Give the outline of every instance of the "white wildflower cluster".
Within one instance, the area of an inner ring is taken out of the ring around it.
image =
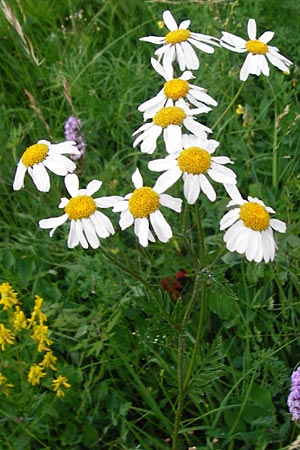
[[[276,248],[273,231],[286,232],[285,223],[270,217],[275,211],[256,198],[243,199],[236,186],[237,180],[235,173],[227,166],[233,163],[229,157],[217,154],[220,143],[212,138],[212,130],[196,117],[209,113],[218,104],[205,87],[201,87],[192,82],[196,78],[192,71],[199,69],[200,64],[196,51],[212,54],[216,47],[223,47],[238,53],[248,52],[240,72],[240,80],[245,81],[250,74],[270,76],[268,62],[287,73],[292,62],[280,54],[278,48],[267,45],[275,33],[267,31],[257,38],[256,23],[251,17],[248,22],[249,41],[227,32],[222,33],[221,39],[208,35],[190,31],[190,20],[184,20],[178,25],[169,10],[163,12],[163,21],[168,31],[165,36],[149,36],[140,39],[159,46],[151,60],[152,67],[163,80],[162,88],[151,98],[143,102],[137,109],[143,114],[144,123],[133,133],[134,138],[133,147],[140,147],[141,153],[152,155],[156,150],[161,137],[166,153],[162,158],[152,160],[147,164],[150,171],[160,173],[153,186],[145,186],[140,172],[137,167],[132,176],[134,190],[123,197],[116,196],[93,198],[103,183],[97,180],[90,181],[85,189],[80,189],[77,175],[73,173],[77,165],[63,154],[71,155],[71,159],[76,160],[81,154],[73,141],[55,144],[42,140],[26,149],[18,164],[13,185],[14,191],[24,187],[24,178],[27,170],[38,190],[48,192],[50,188],[50,179],[47,170],[63,177],[70,198],[62,197],[59,206],[64,211],[62,216],[40,220],[40,228],[50,229],[51,237],[56,228],[70,220],[68,247],[72,248],[80,244],[84,248],[98,248],[100,240],[115,233],[111,220],[98,209],[113,208],[113,212],[120,213],[119,226],[123,230],[132,226],[140,244],[144,247],[157,239],[165,244],[172,236],[172,230],[160,209],[168,208],[180,214],[183,200],[165,192],[182,178],[184,200],[191,205],[195,204],[202,192],[212,203],[216,200],[215,182],[223,185],[231,200],[228,205],[234,207],[221,219],[220,230],[226,230],[224,240],[228,250],[244,254],[249,261],[270,261],[274,259]]]

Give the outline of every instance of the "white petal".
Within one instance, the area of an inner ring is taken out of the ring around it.
[[[258,65],[261,71],[265,76],[269,76],[269,68],[266,57],[263,55],[256,55],[257,57]]]
[[[95,231],[94,227],[90,219],[84,218],[83,217],[82,222],[83,230],[88,242],[93,249],[95,249],[99,247],[100,243]]]
[[[96,211],[89,217],[92,222],[95,228],[96,233],[99,237],[104,238],[108,237],[110,234],[114,234],[114,229],[112,224],[109,218],[101,212],[100,211]]]
[[[175,184],[182,174],[182,171],[176,166],[159,176],[153,188],[155,192],[159,193],[160,195],[163,191],[164,192],[174,184]]]
[[[142,247],[147,247],[148,243],[149,229],[149,223],[148,218],[140,218],[135,220],[135,229],[137,236],[138,236],[140,245],[144,246]]]
[[[181,140],[182,134],[181,127],[177,125],[170,125],[164,129],[163,135],[166,147],[166,149],[169,154],[173,154],[178,152],[183,149],[182,148]]]
[[[43,163],[45,167],[46,167],[51,171],[57,175],[62,176],[64,176],[68,174],[68,172],[73,172],[76,168],[76,164],[72,161],[66,157],[62,155],[57,155],[54,157],[49,154]]]
[[[175,46],[173,45],[169,45],[171,46],[166,46],[165,49],[163,60],[163,66],[166,71],[169,71],[172,64],[174,60],[175,56]]]
[[[182,208],[182,200],[178,198],[175,198],[167,194],[161,194],[160,197],[160,204],[163,206],[165,206],[175,211],[176,212],[180,213]]]
[[[178,28],[181,29],[188,29],[188,28],[190,25],[191,21],[189,20],[185,20],[181,22]]]
[[[184,195],[186,199],[189,204],[194,204],[199,196],[200,192],[200,180],[198,175],[188,174],[184,173],[183,177],[184,183]]]
[[[150,214],[150,222],[153,228],[155,233],[160,241],[164,243],[168,242],[169,240],[172,236],[172,231],[170,226],[167,222],[162,214],[159,210],[154,211],[156,212]]]
[[[250,72],[249,71],[248,64],[251,59],[251,55],[249,52],[244,62],[240,71],[240,80],[242,81],[246,81],[248,77]]]
[[[270,226],[275,230],[281,233],[285,233],[286,231],[286,224],[284,222],[277,219],[272,218],[271,220],[270,218]]]
[[[223,238],[226,243],[226,246],[229,251],[235,251],[236,247],[236,241],[237,237],[242,231],[245,228],[242,221],[240,219],[239,221],[233,224],[225,233]]]
[[[143,37],[139,39],[139,40],[143,41],[148,42],[159,45],[164,43],[165,40],[164,37],[152,36],[146,36],[148,37]]]
[[[193,133],[197,136],[203,139],[206,138],[206,133],[209,133],[213,131],[201,123],[195,121],[192,117],[186,117],[188,118],[184,119],[184,124],[187,129],[192,133]]]
[[[74,222],[75,228],[75,232],[81,246],[85,249],[89,248],[88,247],[88,243],[83,233],[83,229],[82,222],[81,220],[75,220]]]
[[[220,165],[221,166],[215,166],[207,171],[207,172],[211,179],[217,182],[224,184],[236,184],[236,181],[237,182],[235,173],[228,168]],[[226,169],[228,170],[220,170],[220,168]]]
[[[102,181],[98,180],[91,180],[93,181],[89,182],[86,188],[86,194],[87,196],[91,196],[100,189],[101,185],[102,185]]]
[[[228,194],[232,201],[231,203],[230,201],[230,205],[241,205],[245,202],[242,197],[236,185],[228,184],[230,185],[224,184],[224,186]],[[229,204],[228,205],[229,207]]]
[[[200,186],[203,191],[211,202],[214,202],[216,199],[216,193],[213,187],[207,178],[204,174],[200,174],[199,177],[200,182]]]
[[[196,47],[202,51],[210,54],[214,53],[214,49],[213,47],[206,44],[202,42],[195,40],[197,39],[189,38],[189,42],[193,44]]]
[[[248,261],[253,261],[258,250],[259,240],[257,231],[255,234],[255,232],[251,234],[246,251],[245,255]]]
[[[69,201],[69,199],[64,197],[63,198],[62,197],[58,206],[60,208],[65,208],[67,205]]]
[[[271,41],[274,35],[274,32],[270,31],[267,31],[265,32],[260,36],[258,40],[266,44]]]
[[[157,172],[160,172],[165,171],[177,166],[177,161],[173,156],[175,155],[169,155],[169,156],[163,159],[159,159],[155,160],[149,162],[148,165],[149,170]]]
[[[235,208],[231,210],[224,215],[220,222],[220,230],[223,230],[229,227],[235,222],[239,219],[240,208]]]
[[[78,178],[76,174],[69,174],[65,177],[64,181],[66,188],[71,196],[72,197],[74,197],[78,195],[79,186],[79,182]]]
[[[151,58],[151,63],[153,67],[156,71],[159,74],[167,81],[173,78],[173,69],[171,66],[170,70],[167,71],[155,58]]]
[[[21,160],[20,160],[17,166],[15,175],[13,183],[13,189],[15,190],[19,190],[24,187],[24,179],[27,169],[27,167],[23,164]]]
[[[163,12],[163,20],[167,28],[171,31],[177,30],[178,28],[177,24],[173,16],[169,10],[167,10]]]
[[[123,230],[124,230],[131,226],[134,222],[134,219],[132,215],[129,211],[130,210],[126,210],[121,213],[119,224],[122,231]]]
[[[271,63],[272,64],[280,70],[285,71],[289,73],[289,70],[282,60],[281,55],[279,55],[269,51],[266,55],[269,60]]]
[[[61,216],[53,218],[43,219],[39,221],[39,227],[43,229],[49,229],[56,228],[66,222],[68,218],[68,214],[64,214]]]
[[[196,70],[199,68],[199,61],[197,56],[193,48],[189,42],[185,41],[184,40],[181,44],[185,58],[185,61],[187,69]]]
[[[38,190],[42,192],[48,192],[50,189],[50,179],[48,174],[43,164],[39,163],[32,166],[33,167],[28,167],[28,172],[32,179]]]
[[[183,71],[185,70],[186,66],[185,55],[183,49],[180,44],[177,44],[176,49],[176,53],[177,59],[179,66],[180,70]]]
[[[248,35],[251,41],[256,39],[256,23],[255,19],[251,18],[248,21],[247,29]]]
[[[123,200],[123,198],[119,196],[110,196],[106,197],[103,197],[94,199],[95,202],[98,207],[103,208],[107,208],[116,206],[119,202]]]
[[[79,239],[76,233],[76,222],[75,220],[71,220],[70,229],[68,237],[68,241],[67,244],[69,248],[73,248],[78,245],[79,241]]]
[[[132,181],[136,189],[143,187],[143,181],[142,177],[138,168],[136,168],[136,169],[132,176]]]

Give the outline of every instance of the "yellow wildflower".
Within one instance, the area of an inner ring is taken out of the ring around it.
[[[56,358],[51,350],[48,350],[45,355],[42,362],[39,365],[43,368],[49,368],[53,370],[56,370],[55,364],[57,360],[57,356]]]
[[[63,376],[59,375],[57,378],[52,381],[53,387],[54,392],[56,392],[56,396],[60,398],[65,396],[65,392],[61,389],[61,387],[70,388],[71,386],[68,382],[67,378]]]
[[[0,285],[0,293],[1,295],[0,304],[2,304],[4,310],[11,308],[14,305],[19,303],[19,301],[17,298],[17,294],[9,283],[5,282]]]
[[[30,328],[33,324],[37,323],[42,324],[47,321],[47,316],[41,311],[41,307],[44,299],[37,295],[35,295],[35,304],[33,310],[31,314],[31,318],[29,319],[28,320],[28,328]]]
[[[0,343],[2,351],[6,350],[5,349],[5,344],[12,345],[14,344],[14,334],[7,328],[2,324],[0,324]]]
[[[3,392],[6,396],[9,395],[9,389],[13,387],[14,387],[14,385],[10,383],[7,383],[7,377],[5,376],[0,372],[0,385],[3,391]]]
[[[39,365],[35,364],[30,367],[30,368],[27,379],[29,383],[33,385],[34,386],[40,384],[40,379],[45,376],[46,376],[46,374]]]
[[[46,349],[46,347],[51,345],[52,344],[52,340],[47,337],[48,335],[48,326],[41,324],[39,325],[34,325],[33,332],[31,336],[34,341],[38,346],[38,351],[40,352]]]
[[[245,113],[245,109],[244,109],[243,105],[239,104],[238,105],[235,112],[236,112],[237,115],[243,115]]]
[[[157,25],[159,29],[163,29],[165,25],[164,26],[164,22],[160,20],[161,21],[157,21]]]
[[[27,321],[26,317],[24,313],[20,308],[19,306],[16,306],[15,309],[13,316],[13,326],[16,331],[20,331],[22,328],[26,328],[27,326]]]

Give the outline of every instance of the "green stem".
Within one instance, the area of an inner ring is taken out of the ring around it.
[[[277,133],[278,123],[277,125],[278,115],[276,99],[276,97],[271,83],[268,79],[271,92],[272,92],[274,104],[274,126],[273,137],[272,158],[272,187],[277,190],[277,182],[278,184],[277,175],[278,170],[277,167],[278,158],[277,155],[277,150],[278,144]]]
[[[169,316],[162,307],[161,302],[155,291],[143,277],[143,276],[126,266],[119,261],[110,254],[101,246],[100,250],[105,257],[113,262],[113,264],[119,268],[126,273],[130,274],[133,277],[144,285],[147,290],[151,295],[155,301],[163,317],[174,329],[178,330],[178,326]]]
[[[205,266],[205,256],[204,235],[201,221],[199,203],[196,201],[196,217],[198,234],[199,248],[199,257],[198,268],[195,280],[193,292],[182,321],[181,328],[178,340],[178,388],[177,405],[174,424],[172,442],[172,450],[178,450],[178,437],[181,418],[187,388],[192,375],[203,329],[206,307],[206,278],[203,274],[203,270]],[[201,297],[200,314],[197,328],[196,337],[191,358],[186,375],[184,376],[184,345],[186,328],[188,320],[191,314],[192,309],[199,295],[201,289]]]
[[[220,121],[221,123],[221,121],[228,111],[236,101],[240,94],[244,86],[245,82],[246,81],[243,81],[240,86],[237,92],[229,104],[223,112],[218,118],[212,127],[213,130],[216,126],[217,126]]]
[[[202,280],[199,276],[199,282],[201,279],[200,288],[201,295],[200,298],[200,312],[195,341],[192,354],[186,375],[184,383],[184,390],[186,390],[192,376],[193,371],[197,353],[198,355],[200,341],[203,330],[204,321],[206,313],[207,282],[205,274],[203,272],[205,265],[205,251],[204,236],[201,219],[199,205],[197,201],[196,206],[196,215],[198,232],[199,246],[199,260],[200,270],[202,270]],[[199,291],[199,288],[196,289]]]

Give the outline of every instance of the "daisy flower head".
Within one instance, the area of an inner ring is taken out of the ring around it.
[[[278,48],[273,46],[268,45],[269,41],[273,38],[274,32],[270,31],[266,31],[257,39],[256,20],[251,17],[248,21],[247,29],[249,40],[246,40],[233,34],[226,32],[222,32],[222,36],[220,42],[222,46],[235,52],[242,53],[246,52],[248,53],[240,72],[240,81],[246,81],[250,73],[251,74],[259,76],[261,73],[266,76],[269,76],[269,68],[268,61],[283,72],[289,73],[289,67],[293,63],[282,55],[279,52]]]
[[[113,211],[121,213],[119,224],[122,230],[126,229],[134,224],[134,231],[139,240],[140,245],[144,247],[148,247],[148,241],[155,242],[154,236],[150,229],[151,226],[159,241],[166,243],[172,238],[172,230],[160,210],[160,206],[165,206],[177,212],[181,212],[182,200],[163,193],[164,189],[160,189],[155,185],[153,188],[143,185],[143,179],[138,169],[136,169],[132,176],[132,181],[136,190],[127,195],[118,203],[114,206]]]
[[[212,97],[207,94],[207,90],[201,87],[190,84],[188,81],[195,78],[191,71],[186,71],[178,78],[173,78],[173,67],[172,65],[165,69],[156,59],[151,58],[151,63],[156,72],[162,76],[166,81],[163,87],[156,96],[138,106],[138,110],[144,113],[144,120],[146,120],[153,116],[155,113],[165,106],[168,100],[172,100],[173,106],[177,105],[178,100],[184,99],[187,105],[191,104],[197,107],[202,113],[207,113],[212,109],[206,105],[217,106],[217,102]]]
[[[19,190],[24,187],[24,178],[27,170],[36,187],[39,191],[46,192],[50,191],[50,180],[47,169],[59,176],[65,176],[69,173],[74,171],[76,167],[75,163],[65,156],[63,154],[75,155],[80,156],[80,153],[76,146],[76,143],[72,141],[67,141],[56,144],[52,144],[46,140],[40,140],[35,144],[30,146],[26,149],[18,163],[13,183],[13,190]]]
[[[100,246],[99,238],[107,238],[114,233],[114,228],[109,218],[101,212],[96,209],[101,208],[113,207],[120,197],[114,196],[109,197],[93,198],[92,195],[100,189],[102,182],[97,180],[90,181],[85,189],[79,189],[79,181],[76,174],[68,174],[65,178],[65,186],[71,197],[70,199],[62,198],[58,207],[64,209],[64,214],[58,217],[39,220],[40,229],[51,229],[50,236],[52,237],[57,227],[63,224],[70,219],[70,229],[68,239],[68,247],[73,248],[79,244],[85,249],[90,246],[95,249]]]
[[[226,188],[232,199],[227,206],[236,206],[224,215],[220,222],[220,230],[227,230],[224,235],[224,239],[227,249],[232,252],[235,251],[241,254],[245,254],[247,260],[251,261],[260,262],[263,260],[267,263],[274,260],[275,254],[277,247],[273,234],[273,230],[283,233],[286,231],[286,224],[278,219],[271,218],[270,214],[276,213],[273,209],[265,205],[262,201],[257,198],[249,196],[247,200],[244,200],[236,187],[227,185]]]
[[[174,154],[169,155],[164,159],[158,159],[149,162],[148,166],[151,171],[164,172],[156,181],[157,188],[166,190],[175,183],[181,177],[183,178],[184,188],[184,196],[189,204],[195,204],[202,190],[211,202],[216,201],[216,193],[209,179],[224,184],[236,184],[236,174],[224,165],[232,162],[227,156],[212,156],[219,144],[216,140],[209,140],[205,137],[201,138],[194,135],[183,135],[181,151]]]
[[[212,130],[194,119],[194,115],[201,113],[201,108],[197,109],[197,108],[190,109],[183,99],[179,99],[175,107],[172,100],[168,99],[165,106],[155,112],[154,108],[150,114],[152,121],[144,124],[133,133],[133,136],[140,134],[133,143],[133,147],[134,147],[141,143],[140,148],[143,153],[152,154],[155,150],[158,137],[162,134],[166,148],[168,153],[173,153],[181,150],[182,130],[183,126],[189,131],[199,137],[205,138],[206,134],[212,132]]]
[[[166,67],[170,66],[175,59],[178,63],[181,71],[186,69],[195,70],[199,69],[199,61],[193,46],[206,53],[214,53],[214,46],[219,46],[219,40],[211,36],[193,32],[188,29],[190,25],[190,20],[184,20],[178,26],[174,18],[169,10],[163,11],[163,22],[169,31],[164,37],[150,36],[140,38],[140,40],[152,43],[158,45],[162,45],[155,52],[159,59],[163,58],[163,66]]]

